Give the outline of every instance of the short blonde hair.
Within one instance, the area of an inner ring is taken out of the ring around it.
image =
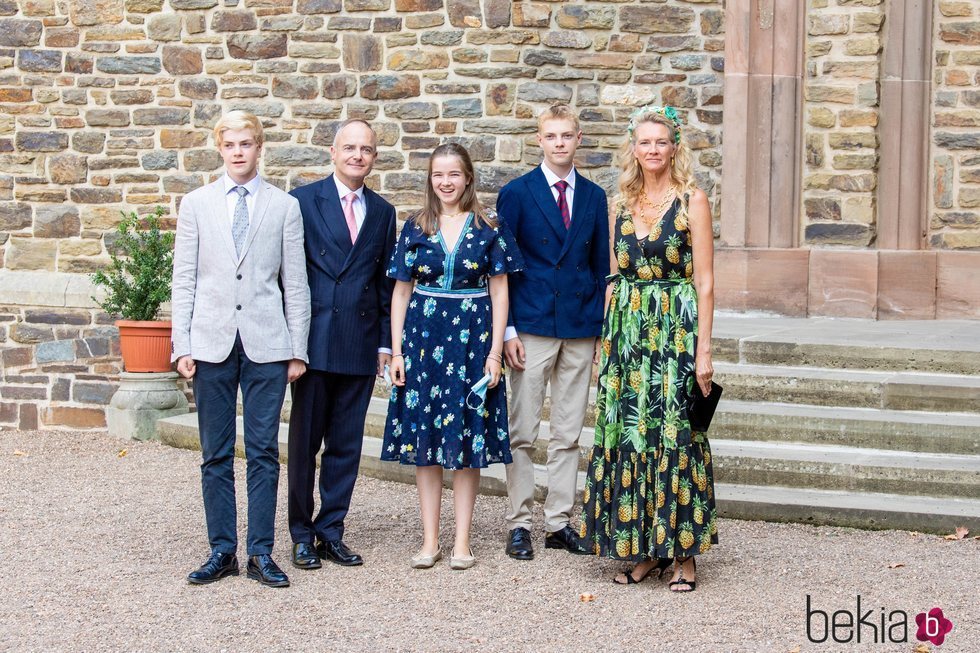
[[[259,118],[252,114],[241,110],[235,110],[224,114],[217,122],[213,130],[215,145],[221,147],[223,132],[230,130],[241,130],[246,129],[251,131],[255,140],[258,145],[262,144],[264,140],[264,131]]]
[[[580,126],[578,117],[574,111],[567,104],[555,104],[545,110],[538,116],[537,123],[537,130],[540,132],[545,121],[558,119],[563,120],[568,120],[572,122],[576,131],[580,131]]]

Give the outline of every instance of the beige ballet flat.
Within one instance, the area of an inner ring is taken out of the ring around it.
[[[467,556],[461,556],[451,555],[450,560],[450,568],[454,570],[464,570],[473,567],[476,562],[471,550]]]
[[[411,567],[415,569],[425,569],[432,568],[435,564],[437,562],[442,559],[442,554],[441,550],[437,550],[435,554],[429,555],[423,554],[419,554],[411,558]]]

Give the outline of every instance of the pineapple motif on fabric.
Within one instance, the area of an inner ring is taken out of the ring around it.
[[[613,297],[603,325],[596,412],[595,442],[590,458],[581,535],[593,545],[595,554],[632,561],[654,558],[672,558],[707,552],[718,539],[710,448],[705,434],[691,431],[686,411],[696,383],[694,360],[697,335],[697,297],[693,282],[693,257],[690,234],[680,212],[682,199],[678,198],[644,239],[636,237],[634,217],[622,201],[616,211],[614,246],[619,269],[613,277]]]

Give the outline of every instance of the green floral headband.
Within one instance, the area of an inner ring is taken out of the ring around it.
[[[660,114],[672,121],[675,133],[675,144],[679,144],[681,137],[681,121],[674,107],[668,106],[647,105],[636,109],[630,115],[627,129],[630,140],[633,140],[633,135],[636,128],[641,121],[642,117],[648,114],[653,113]]]

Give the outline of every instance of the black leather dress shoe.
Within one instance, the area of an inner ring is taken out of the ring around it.
[[[307,543],[295,543],[292,548],[291,562],[294,567],[307,570],[318,569],[322,567],[317,551],[313,544]]]
[[[545,548],[554,549],[563,549],[574,554],[583,555],[591,553],[584,545],[576,531],[567,525],[561,530],[546,534],[545,539]]]
[[[342,540],[334,540],[332,541],[318,541],[316,547],[317,554],[321,558],[343,566],[358,566],[363,564],[363,560],[361,556],[351,550],[344,544]]]
[[[507,555],[515,559],[522,560],[533,560],[534,554],[530,531],[522,527],[518,527],[511,530],[509,534],[509,540],[506,549]]]
[[[188,575],[187,579],[190,584],[207,584],[215,582],[226,576],[232,575],[235,576],[239,575],[239,565],[237,557],[234,553],[224,553],[213,551],[207,560],[202,564],[200,568]]]
[[[288,587],[290,583],[287,576],[272,559],[271,555],[267,554],[259,554],[261,555],[250,556],[247,565],[247,576],[251,579],[256,580],[262,584],[271,587]]]

